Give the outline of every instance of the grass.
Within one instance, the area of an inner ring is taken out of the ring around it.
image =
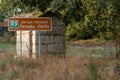
[[[17,76],[17,72],[15,71],[10,71],[10,72],[3,74],[0,76],[0,80],[14,80]]]
[[[114,68],[116,63],[120,65],[120,61],[115,60],[113,56],[115,52],[115,50],[114,46],[108,45],[100,45],[93,42],[90,42],[90,44],[86,42],[82,42],[81,44],[67,44],[67,57],[65,58],[61,58],[50,55],[45,55],[41,56],[40,60],[26,59],[21,59],[23,60],[12,58],[15,56],[11,54],[0,54],[0,80],[119,80],[119,75],[115,75]],[[15,46],[14,44],[0,43],[0,53],[13,53],[14,50],[15,52]],[[94,45],[91,44],[95,43],[94,44]]]
[[[74,54],[72,55],[76,54],[80,55],[82,57],[86,56],[89,57],[93,56],[94,57],[104,57],[112,55],[115,55],[115,50],[116,52],[115,47],[104,47],[100,46],[90,47],[86,47],[75,45],[67,45],[67,49],[66,52],[68,55],[67,56]]]
[[[82,57],[82,58],[77,56],[77,55],[66,57],[68,58],[61,58],[49,55],[46,55],[42,56],[40,60],[25,59],[19,60],[21,59],[14,59],[13,56],[9,55],[11,56],[7,55],[8,56],[1,55],[0,57],[4,57],[4,58],[0,60],[1,61],[0,63],[2,62],[5,64],[0,64],[4,66],[4,70],[3,67],[0,67],[0,80],[120,80],[116,78],[118,77],[114,77],[114,72],[112,68],[115,63],[113,58],[104,58]]]
[[[15,44],[7,43],[0,43],[0,53],[11,53],[15,52]]]
[[[66,45],[66,49],[67,47],[66,52],[68,57],[69,56],[76,54],[82,57],[86,57],[84,56],[91,57],[103,57],[114,56],[116,52],[115,44],[114,44],[111,42],[104,42],[106,41],[102,42],[104,41],[97,42],[99,41],[90,40],[84,41],[86,40],[79,40],[81,41],[77,41],[67,42]]]
[[[111,46],[105,46],[107,45],[102,42],[98,43],[100,42],[95,43],[94,40],[87,40],[89,41],[74,42],[71,46],[71,43],[67,44],[66,45],[66,52],[67,56],[70,56],[76,54],[82,56],[80,57],[85,57],[85,56],[89,57],[93,56],[94,57],[102,57],[107,56],[114,55],[116,50],[115,47],[110,45]],[[15,44],[5,43],[0,43],[0,53],[15,53]],[[102,43],[102,47],[101,45]]]

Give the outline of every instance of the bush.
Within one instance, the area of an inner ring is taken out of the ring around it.
[[[94,37],[95,36],[97,36],[98,31],[94,29],[96,28],[92,25],[91,26],[89,22],[87,25],[85,25],[81,22],[75,22],[71,24],[67,27],[66,36],[67,40],[74,39],[90,39]]]
[[[9,29],[6,27],[0,27],[0,42],[5,42],[16,43],[15,32],[11,32],[7,30]]]
[[[84,40],[88,39],[97,38],[104,40],[111,40],[117,37],[115,36],[119,33],[120,29],[120,28],[118,28],[115,26],[106,26],[105,24],[95,25],[95,21],[94,20],[90,22],[85,21],[81,22],[74,22],[68,25],[66,33],[66,38],[67,40],[76,39],[86,39]]]

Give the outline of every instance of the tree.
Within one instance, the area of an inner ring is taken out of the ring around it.
[[[85,14],[86,14],[86,10],[84,6],[83,5],[82,1],[80,0],[53,0],[51,3],[51,8],[53,12],[61,12],[59,13],[63,14],[64,20],[65,21],[68,23],[72,23],[74,21],[79,21],[84,18]]]
[[[4,21],[3,20],[13,16],[15,16],[22,13],[38,12],[39,11],[44,12],[48,10],[50,10],[54,12],[58,12],[62,14],[63,16],[63,20],[69,25],[68,30],[70,31],[67,31],[71,33],[68,35],[77,35],[74,37],[86,39],[91,38],[94,36],[96,36],[100,37],[104,39],[113,39],[115,36],[115,34],[118,34],[119,30],[120,23],[120,0],[3,0],[0,5],[0,15],[1,19],[0,21]],[[72,30],[73,30],[73,32],[70,32]],[[118,31],[116,31],[117,29]],[[73,26],[75,27],[72,27]]]
[[[48,9],[50,2],[50,0],[2,0],[2,2],[0,2],[0,23],[6,21],[9,17],[13,17],[23,13],[37,12],[42,11],[40,12],[44,12]],[[9,32],[6,27],[2,27],[1,26],[0,24],[0,29],[1,33],[4,33],[0,35],[2,35],[2,37],[4,37],[6,32],[10,37],[11,35],[11,33],[13,37],[15,33],[13,32]],[[5,31],[6,29],[8,31]],[[5,30],[3,29],[5,28]]]
[[[78,39],[81,38],[87,39],[89,38],[93,38],[91,37],[96,35],[102,39],[106,39],[107,40],[115,38],[115,35],[119,33],[120,29],[119,30],[120,24],[120,6],[120,0],[58,0],[53,0],[51,3],[51,7],[54,12],[59,12],[63,14],[64,16],[64,20],[68,22],[66,23],[70,23],[70,25],[68,27],[68,31],[67,31],[70,38],[71,38],[71,36],[77,37]]]
[[[47,10],[49,6],[51,1],[49,0],[2,0],[2,2],[0,4],[0,16],[2,19],[0,21],[3,21],[5,19],[9,19],[7,18],[12,17],[22,13],[38,12],[40,11],[45,12],[45,10]]]

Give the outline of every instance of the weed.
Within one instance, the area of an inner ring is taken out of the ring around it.
[[[1,77],[0,75],[0,80],[15,80],[16,76],[17,78],[18,73],[17,72],[13,70],[14,71],[11,71],[7,73],[4,73]]]
[[[0,69],[3,70],[5,69],[7,63],[11,63],[15,61],[14,60],[13,57],[9,57],[9,58],[1,60],[0,63]]]
[[[99,76],[98,71],[94,64],[92,63],[90,63],[90,67],[91,79],[94,80],[99,80]]]
[[[3,60],[1,61],[0,62],[0,69],[3,70],[4,70],[8,61],[9,60]]]

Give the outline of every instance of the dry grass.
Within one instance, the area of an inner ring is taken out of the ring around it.
[[[113,70],[115,62],[113,58],[91,58],[85,57],[81,58],[76,55],[75,56],[71,56],[66,58],[61,58],[49,55],[46,55],[42,56],[40,60],[25,59],[19,60],[21,59],[14,59],[13,56],[9,55],[0,55],[0,80],[117,80],[117,76],[115,76]]]

